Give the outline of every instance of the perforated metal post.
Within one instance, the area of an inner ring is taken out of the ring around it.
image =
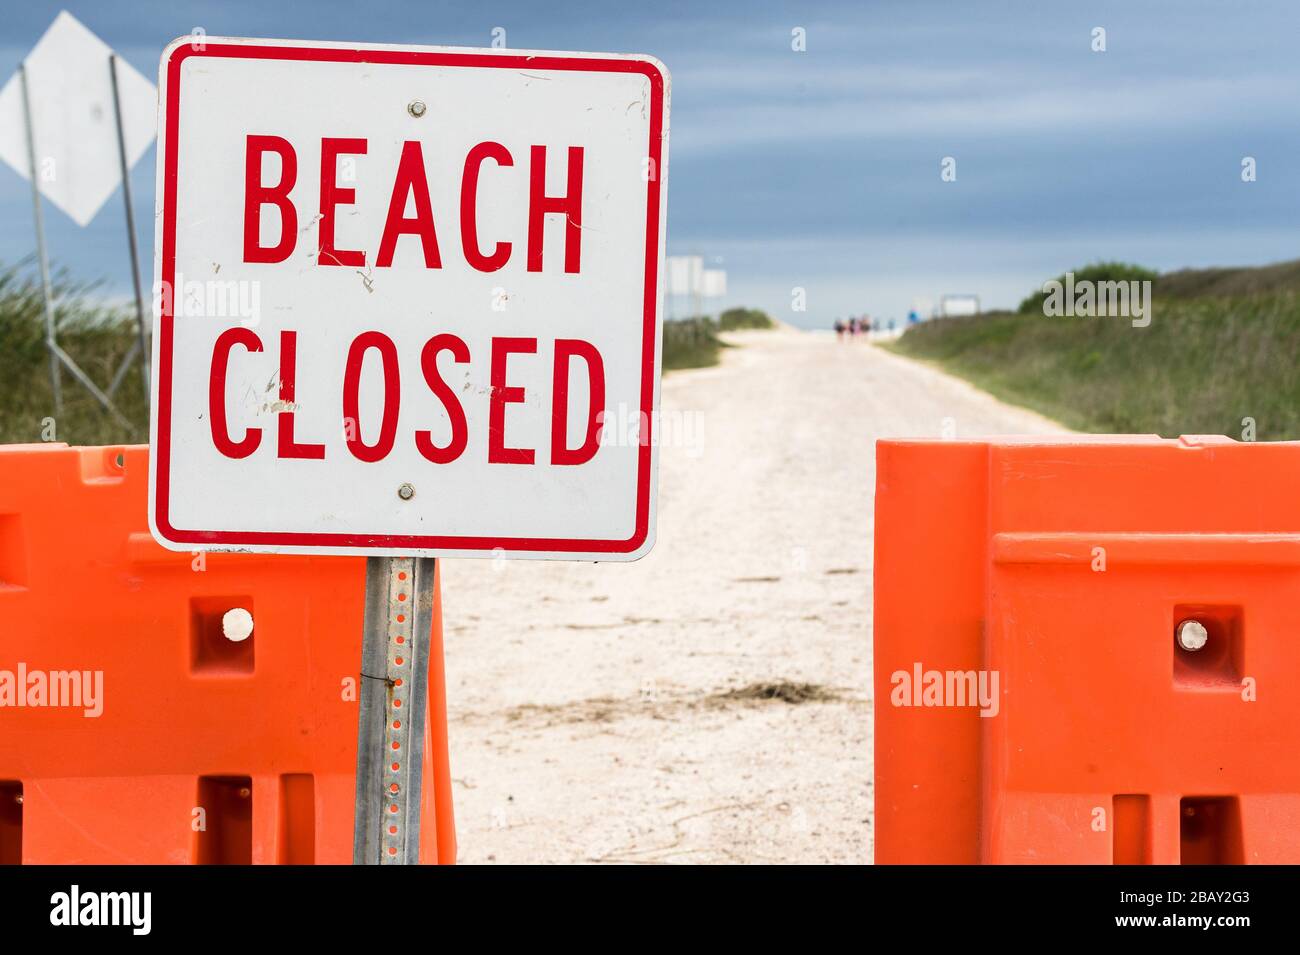
[[[428,684],[427,680],[436,564],[435,559],[370,557],[367,561],[366,598],[361,672],[353,862],[357,864],[417,864],[419,860],[421,785]]]

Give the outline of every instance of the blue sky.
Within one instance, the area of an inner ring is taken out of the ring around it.
[[[60,9],[67,8],[151,79],[164,43],[199,26],[211,34],[487,46],[494,26],[505,27],[509,47],[651,53],[668,64],[674,79],[668,228],[670,253],[699,253],[729,271],[729,303],[758,305],[789,322],[817,327],[850,312],[901,318],[913,303],[952,293],[978,293],[986,306],[1012,305],[1055,272],[1102,259],[1129,259],[1154,268],[1262,263],[1300,257],[1300,60],[1295,51],[1300,5],[1284,2],[1049,2],[663,3],[412,2],[115,0],[54,2],[6,0],[0,28],[0,82],[6,79]],[[58,264],[119,294],[129,288],[120,198],[114,198],[84,231],[47,205],[51,252]],[[0,167],[0,263],[13,263],[32,250],[30,198],[26,181]],[[151,149],[133,173],[143,253],[151,263],[154,154]],[[941,182],[940,165],[946,155],[957,159],[957,181]],[[791,289],[807,289],[808,312],[791,312]],[[1243,156],[1257,159],[1258,181],[1241,182]],[[1107,52],[1093,52],[1091,32],[1105,27]],[[791,50],[793,28],[806,30],[807,51]]]

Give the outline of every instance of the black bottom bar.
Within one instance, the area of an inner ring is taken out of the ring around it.
[[[1295,924],[1295,867],[915,868],[911,867],[622,869],[564,868],[415,868],[385,876],[370,867],[0,867],[0,924],[8,942],[33,934],[65,935],[74,931],[130,939],[143,926],[143,897],[121,896],[106,901],[96,893],[149,892],[148,936],[168,941],[233,940],[379,938],[393,944],[437,940],[447,931],[496,941],[513,928],[536,943],[587,940],[622,949],[631,939],[721,936],[731,945],[751,936],[767,947],[785,933],[806,943],[844,931],[863,945],[896,937],[927,944],[950,937],[981,948],[1004,939],[1073,939],[1101,934],[1159,939],[1197,934],[1230,944],[1259,929],[1279,931]],[[419,919],[399,921],[414,934],[409,940],[385,936],[384,909],[414,889],[428,900]],[[76,885],[79,923],[91,912],[117,914],[118,926],[72,927],[72,886]]]

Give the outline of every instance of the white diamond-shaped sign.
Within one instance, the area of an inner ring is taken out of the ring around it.
[[[80,225],[88,224],[122,181],[110,70],[111,49],[66,10],[60,14],[24,61],[31,107],[39,191]],[[155,86],[119,57],[116,67],[128,165],[135,165],[156,136],[157,102]],[[0,90],[0,158],[30,180],[27,134],[25,129],[21,79],[17,71]]]

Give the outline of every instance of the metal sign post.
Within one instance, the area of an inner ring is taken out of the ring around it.
[[[65,366],[73,376],[120,425],[132,429],[132,424],[114,405],[109,394],[100,389],[57,343],[52,286],[45,237],[38,168],[36,162],[37,154],[28,80],[25,64],[19,64],[19,73],[26,133],[39,266],[43,292],[47,350],[50,354],[52,390],[56,415],[62,412],[61,366]],[[137,279],[137,296],[139,291]]]
[[[130,179],[130,164],[128,160],[123,121],[116,54],[109,54],[109,67],[126,219],[138,333],[138,342],[124,358],[107,392],[110,397],[115,393],[138,351],[141,359],[143,388],[146,402],[150,400],[150,354],[148,344],[148,331],[144,309]]]
[[[52,390],[56,415],[62,411],[60,363],[57,351],[50,274],[45,240],[43,216],[36,158],[36,150],[26,65],[21,63],[18,69],[22,95],[24,121],[27,138],[28,153],[38,257],[43,292],[46,341],[50,356]]]
[[[427,676],[433,619],[436,558],[369,557],[367,563],[358,735],[353,864],[417,864],[419,860],[422,770],[428,687]]]

